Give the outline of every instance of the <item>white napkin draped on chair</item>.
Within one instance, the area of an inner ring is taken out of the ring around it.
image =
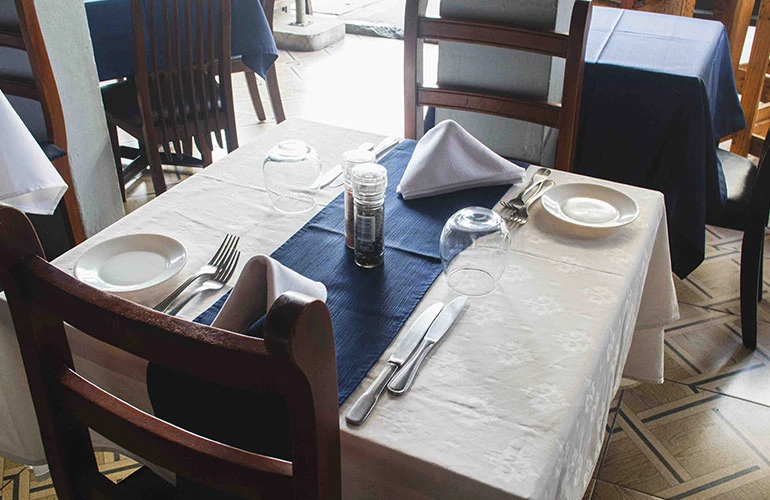
[[[32,214],[52,215],[68,186],[46,156],[22,120],[13,108],[4,94],[0,91],[0,155],[0,203],[6,204]]]
[[[212,324],[212,326],[236,332],[246,331],[254,322],[267,313],[275,300],[282,294],[289,291],[301,293],[325,302],[327,297],[326,287],[321,283],[310,279],[298,273],[265,255],[258,255],[251,258],[245,265],[230,295]]]
[[[503,158],[483,144],[453,120],[445,120],[438,124],[424,135],[417,144],[412,157],[396,190],[406,200],[437,195],[470,188],[518,183],[525,177],[525,169]]]

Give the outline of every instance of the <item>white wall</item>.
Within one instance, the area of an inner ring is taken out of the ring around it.
[[[92,46],[87,24],[83,0],[35,0],[37,13],[61,99],[67,132],[67,150],[71,167],[75,192],[77,196],[87,236],[91,236],[123,216],[124,212],[102,104]]]

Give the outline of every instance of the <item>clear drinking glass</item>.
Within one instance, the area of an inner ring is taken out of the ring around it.
[[[506,254],[509,249],[510,237],[505,223],[500,215],[489,209],[481,207],[469,207],[460,210],[451,216],[444,226],[440,241],[440,252],[445,274],[450,288],[465,296],[480,296],[489,294],[494,290],[505,268]]]
[[[313,208],[320,187],[319,182],[322,171],[321,163],[315,149],[301,140],[291,139],[280,142],[269,151],[263,162],[262,168],[265,185],[268,190],[273,207],[279,212],[288,213],[299,213],[307,211]]]

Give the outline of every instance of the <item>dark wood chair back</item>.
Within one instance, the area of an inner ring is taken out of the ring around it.
[[[770,124],[770,79],[767,73],[770,56],[770,0],[761,0],[748,64],[739,66],[736,75],[736,85],[741,96],[741,101],[747,128],[732,135],[731,152],[744,157],[750,154],[758,156],[762,153],[764,141]]]
[[[407,0],[405,15],[405,61],[404,71],[405,93],[405,137],[418,139],[423,133],[423,106],[470,111],[517,119],[559,129],[555,168],[562,170],[571,170],[574,160],[587,35],[591,14],[591,3],[579,0],[574,5],[568,34],[456,19],[425,17],[427,0]],[[482,90],[442,86],[432,87],[423,86],[422,69],[422,57],[423,43],[425,39],[486,45],[564,58],[566,63],[561,104],[532,99],[524,96],[487,92]]]
[[[84,284],[45,261],[33,228],[23,213],[8,207],[0,207],[0,284],[4,288],[13,319],[55,489],[60,500],[80,500],[88,498],[131,498],[98,472],[89,433],[89,428],[142,458],[214,490],[242,498],[340,499],[340,455],[335,348],[329,312],[323,303],[298,294],[284,294],[274,303],[264,323],[264,339],[249,337],[167,316]],[[285,401],[290,420],[291,462],[242,450],[198,436],[141,411],[88,381],[75,368],[63,321],[95,339],[169,369],[218,385],[252,393],[274,395]]]
[[[213,147],[211,135],[215,135],[218,146],[223,148],[222,133],[224,129],[229,152],[238,147],[231,81],[231,0],[131,0],[132,23],[134,31],[135,73],[139,105],[144,125],[145,143],[153,154],[160,144],[168,154],[172,149],[176,154],[193,156],[193,141],[204,157],[209,157]]]
[[[37,16],[34,0],[0,0],[0,47],[25,51],[29,62],[29,67],[20,68],[16,67],[10,68],[0,62],[0,89],[4,94],[39,102],[45,127],[46,141],[63,151],[67,151],[67,139],[65,123],[60,97]],[[85,240],[85,230],[73,184],[69,160],[64,156],[51,160],[55,167],[70,188],[63,194],[65,219],[70,229],[74,245]]]

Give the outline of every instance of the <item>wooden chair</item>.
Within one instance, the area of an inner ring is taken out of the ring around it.
[[[718,155],[724,171],[727,188],[727,201],[724,212],[718,217],[707,222],[712,225],[743,231],[740,267],[740,287],[741,327],[744,347],[755,350],[757,343],[757,303],[763,299],[763,257],[765,229],[770,211],[770,141],[765,141],[757,164],[744,157],[719,149]]]
[[[741,56],[752,14],[754,5],[754,0],[715,0],[713,10],[712,19],[721,21],[725,26],[728,37],[733,65],[733,69],[737,80],[739,69]]]
[[[736,74],[736,81],[747,126],[744,130],[732,135],[731,152],[744,157],[750,154],[758,157],[761,153],[763,143],[770,125],[770,78],[767,74],[768,61],[770,57],[770,0],[762,0],[758,15],[755,33],[748,64],[740,66]]]
[[[407,0],[405,14],[405,64],[404,68],[405,96],[405,137],[415,139],[421,137],[424,125],[423,106],[470,111],[517,119],[559,129],[555,168],[562,170],[572,170],[574,159],[587,34],[591,13],[590,2],[578,0],[573,9],[569,34],[524,29],[510,26],[447,18],[425,17],[427,2],[423,0]],[[424,39],[487,45],[542,54],[566,59],[562,103],[557,104],[516,95],[486,92],[481,90],[443,86],[435,87],[423,87],[422,52]]]
[[[131,0],[131,5],[135,58],[135,78],[104,87],[102,92],[122,193],[125,200],[125,183],[149,165],[155,193],[159,195],[167,189],[161,164],[208,166],[212,161],[212,132],[219,146],[223,148],[222,133],[224,129],[228,152],[238,148],[231,79],[231,0],[212,2],[201,0],[154,0],[145,13],[142,0]],[[117,126],[140,140],[139,150],[118,146]],[[124,169],[121,158],[124,154],[133,160]],[[194,30],[198,19],[205,19],[202,30]],[[200,154],[200,159],[194,157],[193,143]]]
[[[146,460],[221,493],[242,498],[340,499],[340,454],[335,349],[330,316],[324,304],[299,294],[283,294],[274,304],[264,322],[264,339],[249,337],[168,316],[90,287],[49,264],[44,258],[33,229],[25,215],[9,207],[0,207],[0,285],[4,288],[13,319],[55,489],[60,500],[81,500],[87,498],[133,498],[98,472],[88,428]],[[291,449],[291,462],[246,451],[198,436],[135,408],[114,395],[92,384],[74,367],[64,321],[93,338],[167,369],[227,388],[280,397],[288,406]]]
[[[66,127],[60,97],[38,20],[34,0],[0,0],[0,46],[25,52],[29,62],[29,67],[7,67],[4,62],[0,64],[0,89],[6,95],[39,102],[43,120],[33,110],[34,116],[21,115],[31,129],[55,167],[69,187],[63,198],[63,202],[53,216],[33,217],[37,226],[51,235],[45,240],[47,252],[53,257],[85,240],[85,230],[73,184],[69,160],[66,155],[67,145]],[[36,131],[32,122],[44,122],[44,130]]]
[[[265,121],[266,117],[265,110],[260,97],[257,80],[255,72],[246,66],[239,56],[233,60],[232,73],[244,72],[251,100],[260,121]],[[268,89],[268,95],[276,122],[280,123],[286,119],[282,103],[275,65],[273,65],[268,71],[265,78]],[[273,24],[275,5],[275,0],[261,0],[262,5],[271,31],[273,31]]]

